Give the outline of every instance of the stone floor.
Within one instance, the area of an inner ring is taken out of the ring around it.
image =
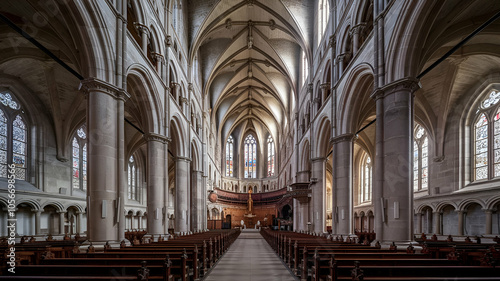
[[[204,280],[207,281],[222,281],[226,280],[237,281],[289,281],[294,281],[298,280],[293,276],[283,264],[269,245],[263,238],[257,230],[252,230],[248,229],[243,231],[238,238],[230,247],[226,253]]]

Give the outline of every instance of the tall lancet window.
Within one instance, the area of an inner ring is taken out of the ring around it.
[[[233,155],[234,143],[233,138],[234,137],[230,136],[229,137],[226,144],[226,176],[231,177],[233,177],[234,176],[233,171]]]
[[[77,189],[86,190],[87,186],[87,142],[85,130],[86,130],[85,125],[84,125],[78,129],[73,139],[72,143],[73,153],[72,152],[73,171],[72,182],[73,188]]]
[[[133,156],[132,155],[129,159],[128,164],[128,199],[133,200],[138,200],[137,181],[137,172],[135,160]]]
[[[319,0],[318,3],[317,27],[318,43],[320,42],[326,29],[329,17],[329,0]]]
[[[413,184],[414,188],[414,191],[426,190],[428,187],[428,138],[427,134],[425,130],[421,125],[417,124],[414,129],[413,158],[413,168],[414,180]]]
[[[474,161],[473,166],[473,179],[477,181],[480,180],[485,180],[500,177],[500,102],[500,91],[492,90],[488,96],[482,101],[477,111],[477,116],[471,127],[472,134],[473,152],[473,157]]]
[[[9,92],[0,93],[0,177],[8,177],[8,164],[13,163],[15,166],[15,178],[19,180],[26,180],[27,158],[27,142],[28,138],[27,133],[27,127],[21,115],[23,112],[20,106],[11,95]]]
[[[273,140],[274,139],[270,136],[269,136],[267,141],[268,151],[268,170],[267,174],[268,176],[272,176],[274,175],[275,167],[274,168],[275,162],[275,148]]]
[[[372,164],[371,159],[366,152],[364,156],[362,159],[360,169],[360,187],[359,198],[360,203],[370,202],[371,201],[372,191]]]
[[[245,163],[245,167],[244,178],[257,178],[257,161],[256,157],[257,151],[257,146],[255,138],[251,134],[246,137],[244,143]]]

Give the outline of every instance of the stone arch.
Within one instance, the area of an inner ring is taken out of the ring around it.
[[[314,152],[315,157],[326,157],[331,149],[330,141],[331,135],[331,124],[329,119],[325,116],[323,116],[318,124],[317,129],[316,137],[317,143],[315,148],[315,154]]]
[[[170,142],[169,149],[173,152],[176,157],[181,156],[185,157],[185,156],[189,155],[186,145],[186,134],[184,130],[185,127],[182,121],[181,122],[182,118],[176,114],[177,115],[173,116],[170,122],[170,136],[169,136],[172,141]]]
[[[374,87],[374,71],[372,66],[366,63],[362,63],[353,68],[346,80],[346,85],[341,94],[338,107],[339,109],[339,116],[347,116],[347,118],[337,120],[341,124],[337,124],[340,129],[339,135],[340,134],[355,132],[361,128],[363,123],[370,117],[376,115],[375,101],[369,96],[373,93]],[[361,94],[353,95],[353,91]],[[352,114],[353,112],[359,114]]]
[[[138,122],[141,129],[146,132],[152,132],[159,133],[162,126],[162,119],[163,111],[161,107],[162,103],[157,88],[152,82],[153,78],[145,66],[138,64],[132,64],[127,71],[127,90],[131,97],[125,103],[125,110]]]

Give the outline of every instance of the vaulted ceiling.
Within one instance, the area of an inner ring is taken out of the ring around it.
[[[254,131],[259,139],[266,137],[266,132],[270,133],[275,139],[282,134],[295,104],[299,79],[299,69],[302,49],[309,55],[309,47],[312,37],[314,1],[242,1],[238,3],[229,0],[217,1],[190,1],[190,39],[192,43],[192,54],[199,54],[203,91],[208,99],[213,123],[217,126],[218,136],[223,141],[234,132],[241,137],[249,130]]]

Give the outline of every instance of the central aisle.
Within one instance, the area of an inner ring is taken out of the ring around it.
[[[207,281],[222,281],[226,280],[237,281],[277,281],[281,280],[292,281],[296,280],[283,264],[269,245],[257,230],[244,230],[233,244],[232,244],[227,252],[204,280]]]

